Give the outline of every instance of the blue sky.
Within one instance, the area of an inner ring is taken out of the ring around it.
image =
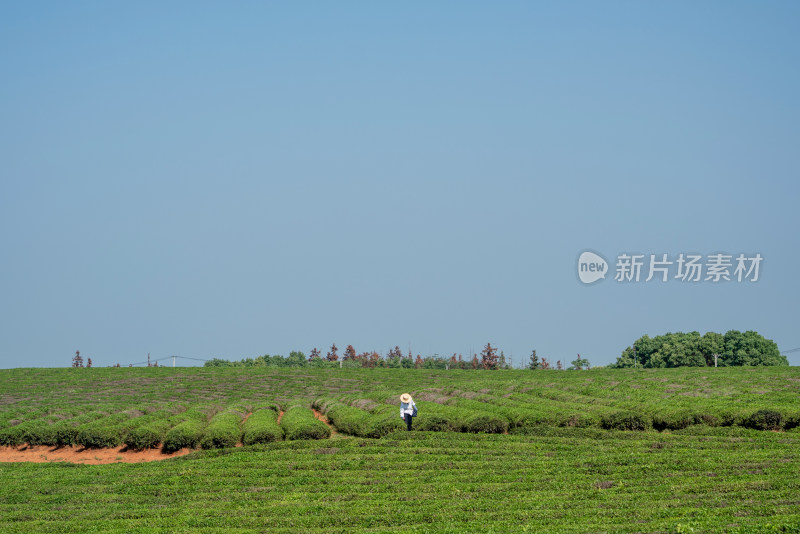
[[[172,355],[231,359],[353,344],[358,352],[399,347],[424,355],[479,352],[488,340],[520,364],[532,351],[567,364],[579,353],[595,365],[609,364],[640,335],[678,331],[757,330],[785,350],[800,347],[797,325],[800,140],[800,6],[795,2],[574,2],[304,3],[140,2],[15,3],[0,5],[0,291],[0,367],[65,366],[76,349],[100,366]],[[588,286],[577,278],[577,255],[589,248],[614,263],[619,253],[762,255],[759,281],[615,283],[612,276]]]

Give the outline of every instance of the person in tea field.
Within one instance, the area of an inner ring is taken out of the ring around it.
[[[412,430],[412,417],[416,416],[417,408],[410,394],[404,392],[400,397],[401,402],[400,411],[401,418],[403,418],[406,423],[408,432]]]

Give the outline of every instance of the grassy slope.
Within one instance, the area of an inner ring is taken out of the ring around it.
[[[471,435],[452,433],[399,433],[377,440],[354,438],[292,442],[197,453],[178,459],[139,465],[80,466],[52,464],[0,464],[0,532],[169,531],[268,530],[278,532],[349,532],[353,530],[403,532],[679,531],[686,527],[706,531],[763,531],[771,525],[800,533],[800,433],[693,426],[678,432],[611,432],[595,429],[541,428],[537,436]],[[154,369],[0,370],[0,427],[13,415],[79,412],[99,408],[108,411],[159,407],[176,403],[225,406],[244,401],[257,403],[347,394],[380,400],[404,391],[434,396],[544,399],[556,409],[578,403],[588,409],[668,409],[676,404],[694,410],[753,410],[764,407],[796,411],[800,382],[799,368],[775,369],[689,369],[652,371],[530,372],[361,371]]]

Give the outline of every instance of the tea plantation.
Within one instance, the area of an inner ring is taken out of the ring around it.
[[[0,532],[355,532],[800,532],[800,368],[775,368],[555,371],[443,371],[404,369],[348,369],[340,370],[201,368],[20,369],[0,371],[0,445],[22,447],[28,444],[60,446],[197,449],[187,456],[152,463],[99,465],[0,463]],[[399,393],[410,392],[420,408],[412,432],[407,432],[399,415]],[[328,425],[315,418],[311,408],[325,415]]]

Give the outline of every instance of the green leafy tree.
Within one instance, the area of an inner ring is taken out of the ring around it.
[[[299,351],[292,351],[289,356],[285,360],[285,365],[288,367],[306,367],[307,363],[306,357],[304,353]]]
[[[589,360],[585,358],[581,358],[580,354],[577,354],[577,358],[571,362],[570,370],[583,370],[584,368],[588,369],[590,366]]]
[[[788,361],[785,355],[780,354],[777,344],[754,331],[741,332],[733,330],[726,332],[724,338],[725,351],[721,354],[724,365],[735,366],[788,366]]]
[[[646,368],[667,368],[691,366],[714,366],[714,354],[720,354],[718,365],[722,366],[765,365],[789,365],[786,357],[781,355],[776,344],[753,331],[741,332],[732,330],[723,335],[711,331],[702,336],[697,332],[681,333],[669,333],[651,338],[645,334],[630,347],[626,348],[611,367],[620,368],[636,366]]]

